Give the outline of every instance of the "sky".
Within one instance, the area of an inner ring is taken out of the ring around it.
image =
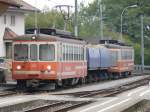
[[[47,6],[51,9],[55,7],[57,5],[69,5],[74,6],[74,1],[76,0],[23,0],[26,2],[42,10],[43,8],[44,10],[45,5],[47,8]],[[91,2],[95,0],[78,0],[78,4],[82,2],[86,5],[89,5],[87,4]]]

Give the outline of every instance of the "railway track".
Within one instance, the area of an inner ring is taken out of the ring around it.
[[[133,82],[119,86],[118,86],[111,88],[99,90],[91,91],[87,91],[72,93],[57,94],[53,94],[56,95],[69,95],[71,96],[83,98],[84,97],[92,97],[96,96],[103,97],[113,96],[121,93],[125,91],[127,91],[138,87],[141,86],[145,85],[149,83],[150,78],[144,78],[144,79]]]
[[[0,92],[0,97],[4,97],[13,95],[17,94],[17,92],[9,91],[4,91]]]
[[[138,87],[141,86],[145,85],[149,83],[149,79],[146,78],[144,79],[130,83],[120,86],[119,86],[112,88],[101,90],[93,91],[89,91],[75,93],[59,94],[56,95],[71,95],[71,96],[83,98],[88,97],[111,97],[113,96],[121,93]],[[24,111],[25,112],[65,112],[73,109],[76,108],[92,103],[92,101],[88,101],[76,102],[61,101],[59,101],[61,102],[58,102],[46,105],[41,106]]]
[[[24,111],[25,112],[65,112],[72,109],[73,108],[77,108],[77,107],[85,105],[91,103],[91,101],[81,102],[75,102],[65,101],[62,101],[54,103],[41,106],[29,109]]]

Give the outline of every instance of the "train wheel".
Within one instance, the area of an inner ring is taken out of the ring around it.
[[[0,71],[0,83],[6,83],[4,71]]]
[[[63,84],[62,80],[58,80],[57,83],[57,87],[62,87],[63,85]]]
[[[95,76],[93,78],[94,82],[98,82],[98,77],[96,73],[95,72],[93,76]]]
[[[129,74],[127,75],[131,76],[132,75],[131,71],[127,73]]]
[[[106,80],[108,80],[108,76],[107,72],[104,72],[105,81]]]
[[[120,73],[113,73],[113,76],[115,80],[119,79],[120,75]]]
[[[93,80],[93,78],[91,74],[89,76],[88,74],[87,81],[89,83],[91,83]]]
[[[100,76],[100,80],[104,80],[105,78],[104,79],[104,75],[101,71]]]
[[[124,77],[127,78],[128,76],[128,72],[124,72]]]
[[[79,80],[79,78],[73,78],[71,82],[72,87],[73,86],[77,84],[78,84]]]
[[[81,80],[81,84],[85,84],[86,82],[86,77],[82,77]]]
[[[17,88],[22,90],[26,89],[26,81],[22,80],[17,80]]]
[[[112,73],[109,72],[108,75],[110,81],[111,79],[112,81],[113,77]]]

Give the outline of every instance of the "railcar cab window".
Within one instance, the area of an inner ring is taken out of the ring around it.
[[[38,59],[37,50],[37,45],[35,44],[31,44],[30,47],[30,60],[35,61],[39,60]]]
[[[18,44],[14,45],[14,59],[17,61],[24,61],[28,60],[28,45],[24,44]]]
[[[41,44],[39,47],[39,57],[40,61],[54,61],[55,59],[55,46],[51,44]]]

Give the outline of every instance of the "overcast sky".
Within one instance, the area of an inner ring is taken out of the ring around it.
[[[70,5],[74,6],[74,1],[76,0],[23,0],[30,4],[34,6],[35,6],[40,9],[44,9],[45,6],[48,6],[50,9],[56,6],[57,5]],[[82,2],[86,5],[91,2],[95,0],[78,0],[78,5],[81,1]]]

